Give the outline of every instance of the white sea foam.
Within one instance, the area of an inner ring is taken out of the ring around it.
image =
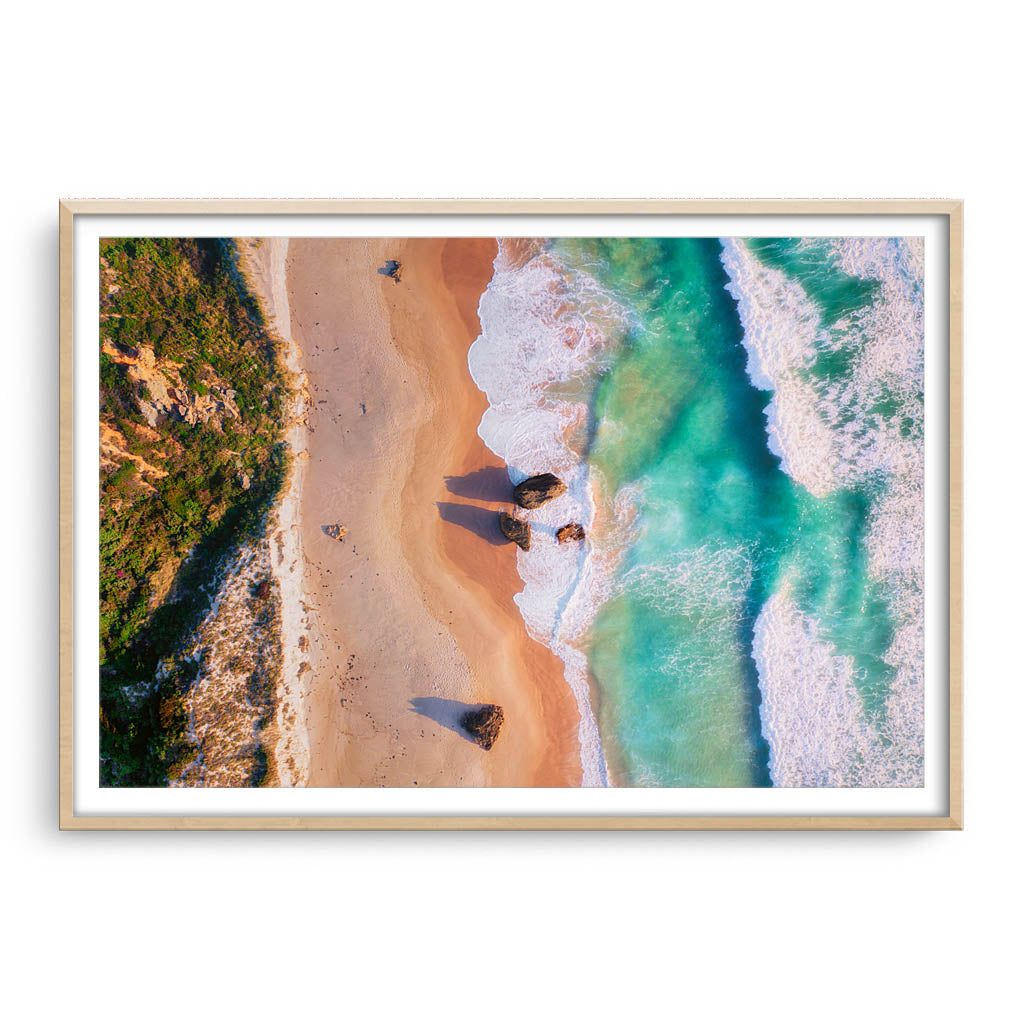
[[[920,431],[900,432],[905,419],[919,428],[923,412],[923,298],[920,279],[924,262],[917,239],[842,238],[828,241],[836,266],[847,274],[878,282],[880,295],[872,305],[830,326],[823,325],[820,311],[798,282],[761,263],[741,239],[724,238],[722,261],[730,280],[726,287],[737,301],[751,380],[757,388],[773,392],[766,414],[770,448],[781,458],[784,470],[816,496],[822,496],[839,487],[852,485],[879,474],[916,475],[921,452]],[[816,374],[816,364],[822,353],[842,351],[851,357],[850,370],[838,379]],[[884,399],[897,403],[896,414],[876,411]]]
[[[762,730],[770,748],[769,771],[774,785],[784,787],[828,786],[833,787],[869,785],[866,778],[878,761],[879,739],[865,717],[863,705],[854,681],[854,659],[837,655],[833,646],[820,635],[819,625],[797,607],[786,588],[768,599],[755,624],[753,652],[762,694],[761,716]]]
[[[855,370],[847,404],[855,408],[876,398],[880,389],[895,402],[895,412],[878,420],[868,451],[869,464],[885,467],[885,486],[872,505],[867,539],[870,573],[882,584],[896,628],[884,659],[895,670],[881,728],[885,745],[883,763],[887,785],[916,786],[923,785],[924,741],[924,315],[923,298],[924,246],[921,238],[845,238],[832,240],[832,253],[846,274],[879,282],[881,295],[853,326],[865,341]]]
[[[627,325],[626,312],[589,274],[563,266],[551,252],[539,248],[524,262],[521,245],[509,246],[500,241],[494,275],[479,304],[482,332],[469,351],[469,369],[477,385],[486,393],[489,405],[477,430],[487,446],[506,462],[513,484],[535,473],[553,472],[567,484],[567,493],[531,512],[532,550],[518,553],[518,570],[525,587],[515,599],[531,636],[550,647],[560,657],[580,711],[579,735],[584,786],[607,785],[607,770],[590,698],[587,660],[579,645],[600,604],[607,597],[614,558],[616,528],[626,529],[633,517],[633,491],[614,496],[607,506],[578,449],[586,440],[589,388],[621,338]],[[555,530],[570,521],[581,522],[589,536],[581,546],[557,545]],[[596,514],[605,519],[602,543],[592,531]]]
[[[701,617],[725,607],[738,607],[744,600],[752,580],[752,566],[749,552],[743,548],[721,547],[707,544],[673,553],[656,563],[635,565],[623,574],[616,588],[629,593],[633,600],[649,603],[663,614],[691,617]]]
[[[819,498],[840,487],[871,484],[873,496],[866,542],[871,576],[882,586],[896,628],[884,660],[894,669],[885,715],[877,724],[866,721],[863,708],[845,692],[846,666],[819,637],[818,628],[781,593],[768,600],[758,620],[758,665],[763,698],[762,725],[772,750],[773,776],[780,785],[921,785],[923,781],[923,515],[923,247],[921,239],[841,238],[825,242],[833,264],[848,275],[878,282],[878,295],[873,304],[829,326],[799,283],[760,262],[741,239],[723,239],[723,263],[730,280],[727,288],[737,301],[752,383],[773,395],[766,412],[769,448],[780,457],[782,469]],[[840,378],[815,371],[820,355],[837,351],[849,357],[849,368]],[[814,686],[807,676],[807,664],[822,676]],[[823,751],[838,759],[826,772]],[[823,783],[786,781],[829,777]]]
[[[822,634],[819,622],[796,606],[787,586],[768,599],[755,624],[753,651],[762,694],[761,727],[770,749],[769,769],[774,785],[784,787],[816,786],[837,787],[920,787],[923,768],[921,703],[909,664],[899,665],[886,706],[886,716],[877,721],[867,714],[855,682],[855,667],[852,657],[840,655]]]
[[[823,420],[813,389],[801,373],[813,365],[821,345],[828,339],[818,311],[799,285],[780,272],[763,266],[740,239],[724,238],[722,262],[731,282],[726,287],[737,301],[744,332],[743,343],[748,355],[747,372],[756,388],[774,393],[766,412],[769,449],[780,458],[784,470],[817,497],[827,493],[838,484],[837,461],[828,424]]]
[[[635,564],[620,576],[615,585],[614,594],[628,594],[631,601],[645,604],[656,614],[686,620],[699,641],[667,644],[658,652],[655,666],[658,672],[680,686],[686,686],[688,680],[707,680],[733,674],[736,666],[748,656],[739,643],[747,594],[753,578],[753,562],[750,550],[744,545],[734,547],[710,544],[670,552],[656,562]],[[636,785],[643,785],[641,772],[634,776]],[[654,765],[650,765],[645,774],[657,773]]]

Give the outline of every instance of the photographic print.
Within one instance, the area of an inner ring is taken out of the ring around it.
[[[526,237],[124,237],[99,241],[99,593],[99,778],[101,788],[163,787],[922,788],[925,776],[925,376],[925,244],[920,236]]]

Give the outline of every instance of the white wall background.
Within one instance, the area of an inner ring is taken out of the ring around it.
[[[534,1019],[991,1020],[1013,1015],[1020,958],[1021,663],[1019,658],[1021,329],[1020,12],[1011,5],[883,2],[660,5],[425,3],[179,3],[25,4],[6,10],[0,77],[4,124],[3,387],[4,694],[3,1003],[8,1019],[109,1021]],[[967,201],[967,614],[967,830],[959,835],[61,835],[56,833],[56,427],[57,198],[61,196],[963,196]]]

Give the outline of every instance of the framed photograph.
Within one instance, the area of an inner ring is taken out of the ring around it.
[[[60,827],[66,829],[958,829],[962,827],[961,391],[962,202],[949,200],[665,201],[72,201],[60,203]]]

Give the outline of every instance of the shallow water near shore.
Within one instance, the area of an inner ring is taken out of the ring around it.
[[[568,493],[537,512],[540,542],[518,558],[524,588],[517,600],[530,633],[559,653],[580,706],[585,783],[659,786],[920,785],[923,770],[921,493],[923,342],[921,331],[921,259],[913,239],[579,239],[503,247],[480,305],[481,335],[470,352],[470,371],[491,405],[479,427],[482,439],[507,463],[513,483],[534,472],[555,471],[570,485]],[[561,548],[547,534],[572,518],[585,524],[589,539],[574,551]]]

